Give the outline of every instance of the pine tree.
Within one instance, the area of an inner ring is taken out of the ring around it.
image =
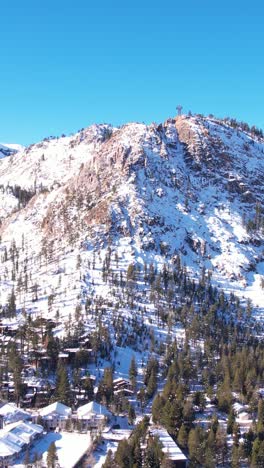
[[[113,371],[111,367],[106,367],[104,370],[104,374],[103,378],[99,384],[98,389],[97,396],[97,400],[106,404],[110,404],[112,400],[113,396]]]
[[[133,466],[133,455],[131,447],[129,443],[126,439],[122,439],[118,445],[118,446],[117,450],[115,454],[115,462],[119,468],[132,468]]]
[[[160,420],[162,413],[163,408],[165,403],[164,399],[159,393],[154,399],[153,403],[152,404],[152,415],[153,421],[154,423],[158,423]]]
[[[24,466],[27,467],[29,466],[30,462],[30,458],[29,449],[26,449],[25,455],[24,458]]]
[[[208,449],[209,449],[214,453],[215,453],[216,445],[216,431],[215,433],[212,427],[211,427],[207,438],[207,442],[206,444]]]
[[[136,417],[136,415],[134,407],[130,404],[129,403],[128,414],[128,420],[129,424],[133,424]]]
[[[250,458],[252,453],[253,442],[255,437],[254,433],[252,429],[249,429],[249,430],[244,436],[243,450],[244,454],[247,458]]]
[[[257,430],[258,434],[264,434],[264,400],[262,399],[260,399],[258,405],[257,425]]]
[[[49,447],[47,454],[47,464],[48,468],[55,468],[57,460],[58,460],[57,451],[56,447],[54,442],[52,442]]]
[[[7,309],[7,313],[8,317],[14,317],[16,313],[16,298],[14,289],[12,289],[12,291],[8,298]]]
[[[235,410],[231,409],[228,416],[227,427],[227,434],[232,434],[233,432],[233,428],[235,421],[235,416],[234,411]]]
[[[163,409],[162,414],[161,422],[165,427],[170,434],[172,435],[176,435],[183,421],[182,416],[182,407],[180,403],[175,399],[172,401],[167,401]]]
[[[216,464],[215,465],[214,454],[215,454],[214,450],[210,447],[206,446],[204,460],[204,467],[207,468],[215,468]]]
[[[143,411],[143,407],[146,401],[146,392],[144,387],[142,386],[139,391],[137,397],[140,402],[141,408],[142,413]]]
[[[157,378],[155,369],[153,368],[151,372],[150,377],[148,381],[146,392],[148,397],[151,398],[154,394],[157,388]]]
[[[230,379],[227,375],[223,383],[219,386],[217,394],[218,402],[218,406],[219,410],[227,413],[230,411],[232,402],[231,384]]]
[[[167,455],[165,454],[161,462],[160,467],[163,468],[173,468],[175,467],[174,462],[173,460],[169,459]]]
[[[33,460],[33,467],[36,468],[42,468],[43,464],[43,457],[41,453],[35,452],[34,451]]]
[[[231,463],[231,467],[234,468],[239,468],[240,466],[240,460],[239,447],[238,447],[235,445],[234,444],[232,450]]]
[[[55,339],[53,335],[48,329],[47,334],[47,335],[45,339],[46,342],[47,352],[48,357],[50,358],[51,368],[55,370],[57,365],[58,360],[59,346],[58,340],[56,337]]]
[[[136,388],[136,384],[137,370],[135,358],[133,355],[132,357],[129,370],[129,376],[131,383],[132,386],[135,391]]]
[[[9,352],[9,366],[12,371],[13,371],[13,375],[15,391],[16,403],[18,404],[23,392],[23,387],[21,374],[23,366],[23,362],[19,354],[15,344],[13,344]]]
[[[57,371],[55,395],[56,400],[61,402],[65,404],[66,405],[70,405],[71,403],[71,392],[69,380],[67,370],[63,365],[63,364],[59,362],[58,364]]]
[[[104,463],[102,466],[102,468],[113,468],[115,466],[114,461],[114,457],[113,453],[111,449],[109,449]]]
[[[233,426],[233,442],[235,446],[239,447],[240,431],[239,425],[235,422]]]
[[[177,439],[177,442],[182,449],[186,449],[188,444],[188,434],[187,429],[185,425],[186,424],[182,424],[179,431]]]
[[[204,454],[204,433],[201,427],[197,426],[196,428],[191,430],[188,437],[188,449],[191,460],[194,464],[203,464]]]
[[[259,440],[261,439],[257,437],[254,442],[253,445],[251,463],[251,467],[254,468],[263,467],[264,465],[264,440]]]
[[[220,463],[224,464],[226,460],[227,451],[228,451],[226,438],[226,434],[223,428],[219,425],[216,434],[216,453]]]
[[[94,388],[93,383],[89,376],[88,375],[84,381],[83,380],[82,386],[86,393],[87,397],[90,401],[93,400],[94,396]]]
[[[160,468],[164,455],[162,451],[162,447],[160,442],[157,437],[149,437],[148,442],[148,444],[145,455],[145,467],[148,468]]]
[[[189,430],[191,429],[195,416],[194,412],[193,405],[192,401],[189,398],[185,403],[183,407],[183,419],[185,426]]]

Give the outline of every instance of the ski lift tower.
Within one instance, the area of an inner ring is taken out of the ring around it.
[[[178,116],[181,116],[183,107],[180,105],[179,104],[176,108],[178,113]]]

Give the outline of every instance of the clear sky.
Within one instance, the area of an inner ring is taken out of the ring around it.
[[[223,116],[229,115],[264,128],[264,55],[264,1],[210,0],[125,1],[105,0],[92,1],[88,0],[11,0],[1,2],[0,41],[0,142],[29,144],[49,135],[68,134],[95,122],[108,122],[117,125],[130,121],[161,122],[175,114],[175,106],[180,102],[186,111]]]

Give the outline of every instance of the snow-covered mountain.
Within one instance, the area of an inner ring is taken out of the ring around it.
[[[1,144],[0,142],[0,159],[4,157],[9,156],[23,150],[25,148],[21,145],[17,144]]]
[[[52,315],[59,311],[60,316],[65,316],[88,295],[112,296],[111,287],[102,281],[102,268],[107,255],[111,252],[113,275],[121,271],[126,272],[129,264],[133,263],[144,268],[144,263],[153,263],[160,267],[166,262],[172,263],[178,254],[193,277],[197,277],[204,268],[211,271],[213,281],[228,292],[234,291],[241,296],[248,297],[261,309],[264,303],[264,254],[263,231],[264,171],[264,142],[261,138],[233,127],[227,122],[200,116],[180,116],[159,125],[132,123],[116,128],[109,125],[93,125],[70,137],[47,139],[0,160],[0,178],[1,258],[0,268],[1,284],[1,302],[5,304],[11,291],[15,290],[17,307]]]

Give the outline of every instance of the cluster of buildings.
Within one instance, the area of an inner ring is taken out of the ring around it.
[[[94,401],[91,401],[74,411],[69,407],[59,402],[55,402],[43,408],[36,410],[26,411],[19,408],[14,403],[6,403],[0,409],[0,419],[1,423],[0,436],[0,467],[4,467],[12,465],[19,456],[20,460],[27,451],[31,449],[34,443],[44,437],[47,432],[52,431],[65,433],[64,431],[71,431],[70,426],[78,423],[80,432],[87,432],[100,431],[106,440],[112,440],[117,442],[125,437],[129,437],[132,431],[123,429],[119,430],[113,429],[115,420],[109,410],[104,406]],[[164,452],[171,462],[171,466],[179,468],[186,468],[188,460],[170,436],[165,429],[150,427],[149,432],[149,436],[157,436],[162,444]],[[119,380],[116,384],[121,387],[126,383]]]
[[[34,448],[34,443],[43,440],[48,432],[52,431],[64,433],[73,431],[92,434],[100,432],[108,440],[117,442],[124,437],[129,437],[132,429],[111,429],[116,421],[111,412],[104,406],[94,401],[90,401],[82,382],[86,380],[87,376],[80,377],[80,385],[71,388],[74,399],[76,410],[73,409],[58,401],[51,404],[47,404],[53,396],[55,387],[53,383],[47,379],[37,377],[37,369],[49,370],[50,364],[50,358],[45,348],[36,350],[28,349],[23,353],[24,361],[22,373],[22,379],[25,391],[20,401],[21,408],[15,405],[13,374],[7,374],[1,383],[1,397],[10,402],[0,405],[0,467],[13,465],[16,459],[22,459],[27,450],[32,452]],[[149,435],[156,435],[161,441],[165,451],[174,467],[183,468],[187,467],[187,459],[166,431],[161,429],[155,429],[149,431]],[[85,353],[85,359],[89,362],[94,362],[95,354],[88,341],[82,342],[82,348],[65,348],[58,354],[58,358],[66,367],[74,364],[80,352]],[[126,397],[134,397],[134,390],[129,380],[122,378],[113,379],[113,392],[115,396]],[[18,324],[3,324],[0,320],[0,334],[2,342],[5,347],[16,338]],[[89,376],[93,387],[95,386],[96,376]]]
[[[102,405],[94,401],[92,401],[80,407],[74,413],[71,408],[59,402],[55,402],[39,410],[25,411],[19,408],[14,403],[6,403],[0,409],[0,420],[1,424],[0,435],[0,467],[5,467],[11,465],[17,457],[21,457],[32,445],[33,442],[42,437],[48,431],[62,431],[67,430],[67,424],[77,422],[79,423],[80,431],[85,432],[95,430],[102,430],[111,418],[112,414]]]
[[[71,408],[59,402],[55,402],[43,408],[32,414],[32,420],[36,422],[40,421],[46,430],[54,430],[56,429],[61,431],[66,430],[71,427],[68,423],[73,424],[78,422],[80,431],[101,430],[111,418],[112,414],[106,407],[94,401],[92,401],[80,407],[74,413]]]

